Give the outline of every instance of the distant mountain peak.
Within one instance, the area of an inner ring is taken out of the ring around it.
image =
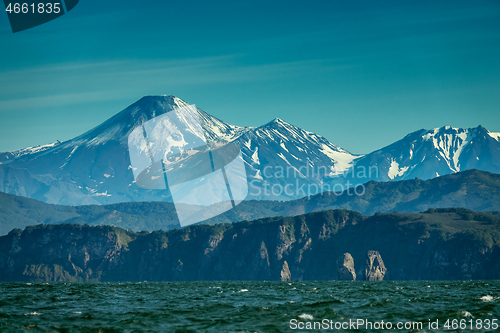
[[[428,130],[421,130],[411,133],[395,143],[371,153],[356,161],[358,167],[362,166],[366,168],[370,166],[376,165],[380,174],[380,180],[394,180],[415,178],[426,179],[475,168],[480,170],[499,173],[500,167],[500,133],[490,132],[480,125],[472,128],[461,128],[449,126],[444,126]]]
[[[151,96],[145,96],[140,99],[121,112],[124,113],[131,113],[132,116],[137,117],[145,116],[149,119],[167,112],[190,105],[190,104],[179,98],[175,96],[171,95],[162,95],[160,96],[155,95]]]
[[[173,95],[147,95],[145,96],[144,96],[135,103],[134,104],[150,103],[154,102],[159,103],[165,103],[169,105],[172,105],[183,106],[189,103]]]
[[[425,130],[428,132],[433,132],[437,133],[442,132],[455,132],[474,131],[487,131],[487,129],[480,125],[476,127],[467,128],[455,127],[449,125],[445,125],[445,126],[440,127],[429,130]]]
[[[274,118],[274,119],[268,122],[263,125],[260,126],[260,128],[270,127],[275,126],[294,126],[289,123],[285,121],[280,118]]]
[[[110,118],[96,127],[72,140],[68,144],[72,146],[87,145],[99,145],[112,140],[118,141],[123,143],[127,141],[128,134],[136,127],[145,122],[158,116],[179,108],[190,105],[178,97],[171,95],[164,95],[162,96],[145,96]]]

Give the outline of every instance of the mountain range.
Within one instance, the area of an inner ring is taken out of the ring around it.
[[[496,173],[500,172],[500,133],[491,132],[481,126],[465,129],[447,126],[430,130],[420,130],[409,134],[404,138],[388,146],[356,159],[356,168],[368,168],[373,165],[377,165],[379,173],[379,181],[397,180],[414,178],[427,179],[471,169],[476,169]]]
[[[355,155],[333,144],[325,138],[290,124],[280,119],[276,119],[259,127],[242,127],[228,124],[202,111],[197,109],[207,139],[216,142],[234,142],[240,147],[246,167],[248,180],[250,185],[247,199],[285,200],[296,199],[328,190],[340,192],[350,186],[361,185],[371,180],[380,181],[406,180],[417,178],[425,180],[470,169],[477,169],[500,174],[500,133],[491,132],[481,126],[468,129],[453,128],[448,126],[432,130],[419,130],[388,146],[366,155]],[[171,201],[169,190],[146,190],[135,185],[128,150],[127,138],[133,129],[150,119],[189,104],[174,96],[146,96],[93,129],[71,140],[0,154],[0,191],[26,197],[53,204],[72,205],[112,204],[122,202]]]
[[[437,208],[460,207],[496,214],[500,214],[500,175],[476,170],[471,170],[427,180],[414,179],[401,181],[381,182],[370,181],[364,185],[364,195],[353,195],[350,190],[343,193],[324,193],[290,201],[246,200],[227,212],[202,222],[204,224],[216,224],[255,220],[268,217],[291,216],[334,209],[344,209],[355,210],[366,216],[375,214],[379,212],[386,213],[397,211],[401,213],[415,213]],[[35,200],[0,192],[0,236],[6,234],[15,228],[24,228],[31,225],[44,224],[60,224],[64,223],[98,225],[111,225],[137,232],[143,231],[168,230],[180,227],[173,202],[131,202],[102,205],[67,206],[48,204]]]

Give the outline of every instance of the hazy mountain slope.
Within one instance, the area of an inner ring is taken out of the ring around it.
[[[43,223],[51,224],[69,220],[77,215],[70,207],[59,206],[46,204],[36,200],[8,194],[2,193],[0,191],[0,235],[6,234],[10,230],[17,228],[23,228],[29,225],[33,225]]]
[[[500,210],[500,175],[475,170],[471,170],[425,181],[417,180],[387,182],[370,182],[365,185],[365,195],[355,196],[350,192],[339,194],[321,194],[306,198],[282,202],[278,201],[254,200],[244,201],[233,209],[201,223],[228,223],[274,216],[293,216],[315,211],[342,208],[356,210],[365,215],[370,215],[376,212],[421,212],[429,208],[462,207],[483,211]],[[122,203],[98,206],[94,205],[73,207],[45,204],[31,199],[0,193],[0,235],[8,233],[12,229],[42,223],[61,223],[66,222],[95,225],[113,225],[136,231],[147,230],[151,231],[160,229],[168,230],[179,226],[173,203],[164,202]]]
[[[163,202],[123,203],[106,205],[68,206],[46,204],[36,200],[3,193],[0,192],[0,235],[4,235],[14,228],[24,228],[28,225],[69,223],[97,225],[113,225],[136,231],[147,230],[167,230],[179,226],[173,203]]]
[[[372,181],[364,185],[364,195],[354,195],[353,189],[340,194],[327,193],[288,202],[282,203],[280,208],[273,209],[281,215],[281,211],[288,213],[293,212],[299,214],[307,212],[341,208],[355,210],[361,212],[365,215],[369,215],[379,212],[390,212],[394,211],[405,212],[420,212],[431,208],[462,207],[478,211],[491,211],[500,209],[500,175],[476,170],[470,170],[427,180],[414,179],[401,181],[383,182]],[[357,191],[361,193],[362,187]]]

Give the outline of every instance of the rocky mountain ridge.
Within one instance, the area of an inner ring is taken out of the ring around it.
[[[368,170],[371,166],[376,165],[378,174],[370,179],[381,181],[386,181],[418,178],[423,179],[429,179],[466,170],[475,169],[496,173],[500,173],[500,133],[491,132],[481,126],[466,129],[443,126],[443,127],[430,130],[420,130],[409,134],[404,138],[388,146],[356,159],[355,164],[355,169]],[[355,183],[357,177],[351,173],[347,176]]]
[[[337,259],[342,253],[351,253],[354,262],[361,263],[370,260],[368,275],[376,280],[385,274],[384,280],[441,280],[500,279],[500,217],[458,208],[433,210],[422,213],[406,213],[377,214],[366,218],[356,212],[341,210],[326,211],[291,217],[277,217],[233,224],[199,225],[174,230],[136,233],[115,227],[64,224],[58,225],[39,225],[11,231],[8,235],[0,237],[0,281],[181,281],[206,280],[338,280]]]

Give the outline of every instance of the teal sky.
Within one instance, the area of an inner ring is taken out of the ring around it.
[[[387,145],[418,129],[444,126],[471,127],[482,125],[492,131],[500,132],[500,0],[460,1],[339,1],[335,0],[289,1],[113,1],[82,0],[69,14],[41,26],[14,34],[10,30],[6,13],[0,13],[0,152],[73,138],[97,125],[145,95],[175,95],[225,121],[236,125],[259,126],[277,117],[325,137],[335,144],[355,153],[367,153]]]

